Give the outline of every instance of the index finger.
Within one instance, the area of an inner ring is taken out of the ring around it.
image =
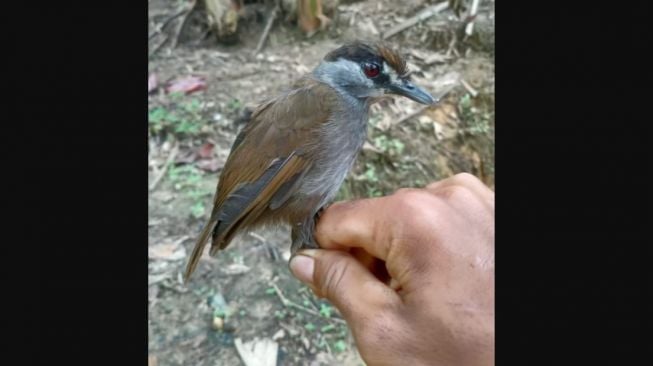
[[[380,221],[385,219],[378,214],[384,212],[385,197],[376,198],[362,199],[335,203],[329,206],[320,216],[315,229],[315,237],[321,248],[330,249],[340,249],[361,248],[376,257],[383,260],[387,258],[388,248],[380,244],[385,238],[378,238],[375,234]]]
[[[337,203],[327,208],[317,222],[315,237],[322,248],[328,249],[361,248],[376,257],[387,262],[389,257],[393,263],[388,263],[388,271],[394,278],[393,267],[398,270],[408,265],[415,265],[428,258],[424,255],[434,249],[432,245],[425,245],[435,235],[436,226],[442,221],[439,214],[442,204],[439,199],[426,190],[412,189],[404,189],[390,196]]]

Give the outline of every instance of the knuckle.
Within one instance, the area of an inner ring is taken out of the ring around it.
[[[400,188],[395,191],[394,195],[402,196],[403,195],[415,193],[421,190],[417,189],[418,188],[409,188],[403,187],[405,188]]]
[[[466,202],[472,202],[478,200],[476,196],[467,186],[461,185],[452,185],[450,186],[444,187],[436,192],[437,196],[447,201]]]
[[[433,199],[431,194],[422,190],[406,188],[398,191],[394,196],[391,208],[395,212],[399,214],[417,216],[422,215],[431,210],[431,206]]]
[[[462,172],[455,175],[454,175],[453,179],[460,184],[465,185],[476,185],[481,182],[480,181],[477,177],[471,174],[466,172]]]
[[[403,225],[395,227],[393,238],[395,240],[408,241],[405,239],[416,237],[419,233],[430,232],[433,227],[434,223],[439,221],[442,215],[440,212],[445,206],[440,203],[438,198],[431,193],[423,190],[408,190],[397,196],[390,208],[394,216],[402,218]],[[402,246],[407,245],[402,242]]]

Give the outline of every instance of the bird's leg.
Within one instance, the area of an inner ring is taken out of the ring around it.
[[[318,249],[320,248],[314,237],[314,232],[317,221],[323,212],[323,208],[321,208],[312,216],[304,220],[293,225],[291,233],[292,244],[291,247],[291,255],[295,255],[298,250],[305,249]]]
[[[329,207],[329,204],[325,204],[327,205],[322,206],[317,212],[314,217],[315,224],[317,224],[317,222],[321,217],[326,209]]]

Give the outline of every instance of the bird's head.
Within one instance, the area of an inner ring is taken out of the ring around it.
[[[432,104],[436,101],[428,92],[412,83],[407,68],[405,60],[394,50],[381,44],[356,41],[342,46],[328,53],[314,72],[317,77],[335,87],[359,99],[377,98],[387,94],[401,95],[422,104]]]

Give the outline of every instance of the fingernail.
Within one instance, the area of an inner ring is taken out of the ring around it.
[[[290,269],[294,276],[298,278],[301,281],[307,284],[312,284],[313,280],[314,266],[314,259],[311,257],[303,255],[295,255],[291,260],[289,264]]]

